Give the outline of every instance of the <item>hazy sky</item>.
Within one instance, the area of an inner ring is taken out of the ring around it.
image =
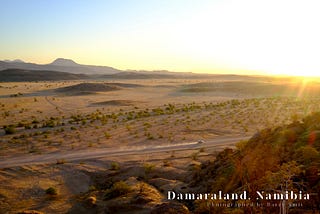
[[[49,63],[58,57],[69,58],[83,64],[107,65],[122,69],[145,69],[149,70],[164,69],[175,71],[214,72],[223,73],[263,72],[280,74],[311,75],[320,74],[320,30],[319,26],[320,16],[320,1],[300,0],[267,0],[263,1],[253,0],[131,0],[0,0],[0,27],[1,31],[0,50],[0,59],[14,59],[18,58],[28,62]]]

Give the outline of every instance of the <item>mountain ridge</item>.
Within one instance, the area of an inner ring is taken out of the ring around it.
[[[15,59],[13,60],[3,60],[4,62],[11,63],[25,63],[23,60],[19,59]]]
[[[90,78],[87,75],[83,74],[74,74],[65,72],[48,70],[37,70],[15,69],[6,69],[1,71],[0,72],[0,82],[14,82],[35,81],[51,81],[72,80],[77,80]]]
[[[10,61],[6,60],[1,60],[0,63],[0,70],[12,69],[35,70],[41,70],[67,72],[67,73],[80,74],[98,75],[105,74],[113,74],[118,73],[123,71],[121,70],[107,66],[85,65],[79,64],[72,60],[70,59],[58,58],[49,64],[40,64],[23,62],[22,60],[17,61],[17,60]]]

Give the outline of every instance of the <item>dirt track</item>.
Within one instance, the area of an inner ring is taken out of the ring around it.
[[[204,147],[206,148],[211,147],[215,147],[219,150],[228,146],[232,146],[239,141],[249,139],[249,137],[247,136],[235,137],[221,137],[210,140],[203,143],[193,142],[187,143],[183,143],[171,145],[164,145],[153,147],[144,147],[140,146],[132,147],[125,147],[113,149],[103,149],[87,151],[85,150],[65,153],[61,152],[59,153],[38,155],[36,154],[32,155],[28,155],[6,159],[4,160],[0,160],[0,168],[6,168],[19,166],[39,164],[50,163],[58,161],[56,160],[72,161],[76,161],[83,160],[104,158],[108,157],[137,155],[143,154],[158,153],[162,152],[187,150],[198,149]]]

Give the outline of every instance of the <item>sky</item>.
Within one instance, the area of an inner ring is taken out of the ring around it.
[[[120,69],[153,70],[166,70],[184,72],[225,73],[244,74],[278,74],[316,76],[320,76],[320,30],[319,26],[320,16],[319,10],[320,1],[316,0],[176,0],[38,0],[0,0],[0,60],[9,59],[21,59],[27,62],[43,64],[49,63],[59,57],[71,59],[81,64],[107,65]]]

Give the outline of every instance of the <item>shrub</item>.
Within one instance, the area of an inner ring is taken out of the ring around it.
[[[174,158],[175,156],[175,151],[172,151],[171,154],[171,156],[169,157]]]
[[[91,196],[87,198],[86,197],[85,203],[88,205],[86,206],[92,207],[96,205],[96,202],[97,200],[95,196]]]
[[[91,191],[96,191],[97,189],[94,185],[90,185],[92,186],[89,186],[88,190]]]
[[[104,198],[106,200],[114,198],[125,195],[132,191],[132,189],[128,184],[123,181],[119,181],[119,182],[114,183],[112,187],[105,193]]]
[[[53,187],[49,187],[49,188],[45,190],[45,193],[49,195],[53,195],[51,196],[56,195],[58,194],[56,189]]]
[[[110,139],[111,138],[111,134],[110,134],[107,132],[105,132],[104,135],[106,139]]]
[[[57,160],[56,163],[57,164],[65,164],[66,162],[66,160],[64,159],[59,159],[61,160]]]
[[[110,169],[113,170],[119,170],[120,168],[119,164],[115,162],[112,162],[110,165]]]
[[[14,134],[16,131],[15,127],[12,125],[8,125],[10,126],[4,126],[5,134]]]
[[[197,152],[193,153],[191,155],[192,160],[197,160],[198,158],[199,153]]]
[[[170,160],[163,160],[163,165],[164,167],[168,167],[172,165],[169,161]]]
[[[46,121],[43,125],[43,127],[47,127],[52,128],[56,126],[56,124],[54,120],[50,120]]]
[[[146,133],[147,139],[149,140],[153,140],[154,138],[151,133],[147,132],[149,133]]]
[[[143,167],[144,167],[145,173],[147,174],[154,170],[155,166],[154,164],[145,163]]]

